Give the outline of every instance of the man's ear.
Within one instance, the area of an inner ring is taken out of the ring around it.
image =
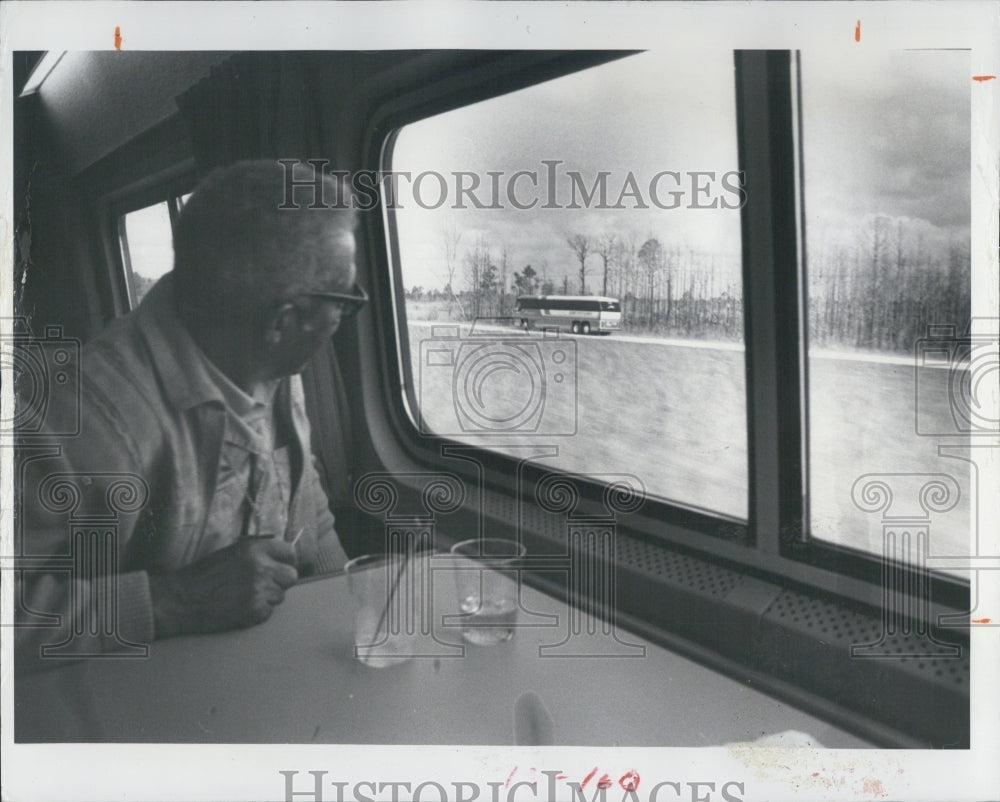
[[[292,302],[284,302],[267,318],[263,334],[265,343],[269,345],[278,345],[284,339],[296,333],[298,325],[298,311]]]

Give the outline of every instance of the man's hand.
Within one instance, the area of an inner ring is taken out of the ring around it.
[[[280,539],[244,539],[174,573],[149,576],[153,608],[155,636],[159,638],[188,633],[218,631],[249,626],[263,622],[271,615],[274,606],[283,601],[285,589],[295,584],[298,579],[295,547]]]

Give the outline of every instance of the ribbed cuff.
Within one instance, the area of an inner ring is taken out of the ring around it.
[[[119,574],[116,588],[117,602],[117,615],[115,635],[107,638],[106,650],[113,651],[121,648],[126,645],[149,645],[154,639],[154,626],[152,602],[147,572],[141,571]]]
[[[314,564],[316,574],[324,574],[342,571],[347,561],[346,555],[336,535],[332,534],[320,539]]]

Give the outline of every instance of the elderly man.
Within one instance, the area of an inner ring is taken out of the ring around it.
[[[136,310],[115,322],[81,350],[81,382],[53,392],[46,421],[57,422],[79,404],[80,435],[52,440],[60,448],[56,458],[31,460],[23,470],[22,552],[36,561],[23,574],[22,607],[36,616],[60,614],[64,625],[56,632],[36,626],[18,629],[18,641],[36,656],[40,643],[62,643],[62,652],[109,650],[181,633],[217,631],[264,621],[301,574],[334,570],[346,561],[313,462],[299,373],[320,345],[367,300],[355,284],[353,216],[349,209],[283,208],[285,172],[278,162],[243,162],[210,173],[183,207],[176,232],[174,270],[153,287]],[[115,565],[113,582],[81,570],[46,571],[37,556],[67,554],[71,519],[106,513],[116,488],[130,488],[115,512],[117,538],[108,558]],[[89,633],[81,621],[99,608],[116,621]],[[59,482],[75,487],[72,509],[61,501]],[[339,190],[330,177],[323,178],[331,198]]]

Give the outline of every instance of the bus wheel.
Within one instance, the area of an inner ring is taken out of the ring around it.
[[[575,335],[580,333],[580,324],[577,320],[572,323],[572,331]]]
[[[591,328],[589,322],[584,321],[581,326],[582,333],[585,335],[589,335],[591,332]]]

